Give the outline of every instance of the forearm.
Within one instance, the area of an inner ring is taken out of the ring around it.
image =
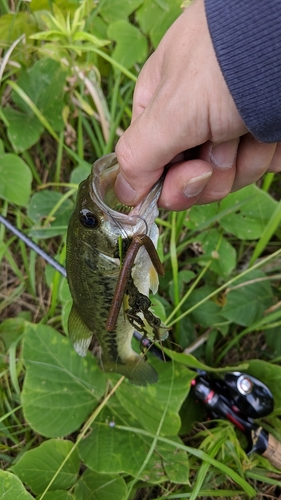
[[[281,0],[271,0],[267,3],[262,0],[205,0],[205,7],[209,29],[218,61],[227,84],[241,116],[248,129],[258,141],[271,142],[281,141],[281,7]]]

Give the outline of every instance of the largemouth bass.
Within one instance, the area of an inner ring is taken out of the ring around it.
[[[134,235],[146,234],[156,247],[158,236],[158,229],[154,221],[158,214],[157,202],[162,188],[162,180],[158,181],[143,201],[134,208],[127,208],[130,213],[123,213],[124,209],[115,196],[114,187],[119,168],[115,154],[110,154],[96,161],[88,178],[79,185],[76,206],[69,223],[67,238],[67,249],[66,266],[69,285],[73,303],[69,318],[69,335],[77,352],[82,356],[86,355],[93,334],[97,337],[102,349],[102,366],[105,371],[112,371],[124,375],[133,383],[141,385],[157,382],[157,373],[149,363],[132,349],[131,344],[135,320],[129,319],[122,304],[114,328],[110,331],[106,331],[106,323],[118,280],[123,257],[120,253],[125,253]],[[129,288],[133,290],[138,299],[147,297],[150,289],[154,294],[158,287],[158,276],[144,247],[138,250],[130,277],[131,283]],[[127,298],[132,311],[138,311],[133,296]],[[137,315],[135,321],[142,322]],[[120,247],[120,236],[123,240]]]

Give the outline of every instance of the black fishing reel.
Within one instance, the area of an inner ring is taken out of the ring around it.
[[[200,371],[198,376],[192,380],[193,392],[197,400],[201,401],[207,408],[212,417],[218,419],[227,419],[241,431],[244,433],[248,440],[248,454],[256,452],[268,459],[277,469],[281,469],[281,443],[273,435],[266,431],[263,427],[256,424],[254,420],[268,415],[273,411],[274,403],[273,396],[268,387],[259,380],[252,376],[241,372],[229,372],[225,374],[223,379],[211,378],[205,371]]]
[[[219,395],[219,399],[217,403],[212,402],[213,407],[211,412],[215,413],[215,409],[220,414],[224,403],[237,415],[242,415],[248,419],[256,419],[264,417],[270,414],[273,410],[273,397],[268,387],[259,380],[252,376],[241,372],[229,372],[225,373],[223,379],[209,377],[205,372],[201,372],[199,376],[195,379],[194,387],[194,391],[199,400],[202,400],[203,394],[208,393],[213,393]],[[205,400],[202,401],[207,404]]]

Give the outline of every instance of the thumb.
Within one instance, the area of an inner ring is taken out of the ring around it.
[[[122,203],[129,205],[135,205],[148,193],[151,188],[160,177],[163,171],[165,165],[171,158],[162,153],[163,143],[161,139],[161,132],[152,134],[149,131],[150,125],[149,120],[145,119],[146,109],[129,127],[124,133],[118,142],[115,149],[120,169],[115,185],[115,191],[118,198]],[[158,134],[159,140],[157,145],[157,136]],[[154,124],[155,129],[158,124]]]

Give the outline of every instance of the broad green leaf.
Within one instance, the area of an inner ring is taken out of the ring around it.
[[[28,115],[10,107],[8,107],[2,110],[9,123],[8,132],[8,136],[10,141],[14,148],[18,152],[22,152],[28,149],[35,144],[39,139],[44,130],[43,126],[35,115]]]
[[[226,301],[221,311],[222,316],[231,321],[239,325],[248,326],[261,318],[262,318],[264,312],[272,303],[272,290],[266,275],[260,271],[257,270],[250,273],[245,277],[240,280],[236,281],[234,286],[228,292],[226,296]]]
[[[108,40],[104,40],[100,39],[93,35],[89,33],[83,32],[76,32],[74,36],[73,37],[73,41],[79,40],[83,41],[87,41],[94,45],[95,45],[98,47],[102,47],[109,44],[111,42]]]
[[[19,157],[13,154],[6,154],[0,157],[0,198],[3,198],[12,203],[22,206],[27,206],[31,192],[32,173],[26,163]]]
[[[71,172],[70,181],[73,184],[79,184],[88,177],[91,171],[90,167],[88,168],[85,166],[78,166]]]
[[[128,423],[139,428],[137,421],[130,419],[124,410],[119,413],[120,421],[116,416],[116,427],[111,427],[109,422],[94,423],[92,427],[92,434],[80,443],[79,448],[81,457],[88,467],[98,472],[113,474],[122,473],[126,473],[134,476],[138,475],[141,467],[146,458],[152,444],[152,439],[142,436],[136,432],[132,433],[118,428],[118,423],[123,424]],[[156,483],[167,481],[169,476],[171,481],[176,482],[188,483],[189,465],[187,453],[177,453],[177,443],[181,442],[179,438],[175,436],[169,438],[175,442],[175,446],[171,448],[171,452],[167,453],[167,446],[160,442],[157,443],[154,453],[139,475],[141,480]],[[185,478],[183,472],[184,467],[186,472]]]
[[[256,245],[253,252],[249,265],[252,266],[257,259],[262,253],[265,250],[268,243],[276,231],[280,227],[281,217],[281,203],[279,202],[275,210],[272,214],[262,234],[260,239]]]
[[[247,370],[249,373],[259,379],[268,386],[272,393],[274,398],[274,408],[275,410],[279,409],[279,415],[281,410],[281,393],[280,389],[281,385],[281,366],[258,359],[248,361],[249,366]]]
[[[64,104],[63,98],[65,91],[64,89],[66,77],[66,72],[62,71],[60,64],[52,59],[41,59],[35,63],[31,69],[22,72],[17,82],[19,86],[31,99],[54,129],[58,131],[62,130],[64,126],[62,118],[62,111]],[[28,105],[20,98],[16,92],[13,92],[13,99],[20,109],[28,115],[33,115]]]
[[[218,212],[218,204],[212,203],[213,204],[201,205],[195,205],[190,209],[189,213],[188,218],[185,223],[186,226],[191,229],[196,229],[201,227],[199,226],[211,225],[213,220]],[[210,224],[207,222],[210,221]]]
[[[75,499],[78,500],[125,500],[127,497],[127,486],[123,478],[121,477],[97,473],[88,469],[83,474],[75,486]]]
[[[136,63],[144,62],[147,56],[147,41],[138,28],[137,28],[126,21],[121,20],[110,24],[107,35],[118,43],[111,56],[121,64],[127,68],[131,68]]]
[[[0,324],[0,337],[1,343],[3,342],[6,350],[8,350],[11,345],[12,344],[20,339],[24,332],[25,326],[25,320],[19,316],[15,318],[9,318],[4,321]]]
[[[236,263],[236,251],[233,246],[229,243],[227,239],[223,237],[219,231],[215,229],[211,229],[203,232],[196,237],[196,242],[201,243],[203,254],[202,258],[199,262],[200,264],[205,265],[207,260],[212,259],[212,263],[210,269],[220,276],[226,277],[232,272],[235,267]]]
[[[32,500],[33,497],[27,492],[19,478],[13,474],[9,472],[0,470],[0,498],[3,500]]]
[[[44,500],[74,500],[74,497],[68,492],[64,490],[57,490],[55,491],[51,491],[47,492],[44,496]],[[37,496],[39,497],[35,497],[39,500],[41,499],[41,495]]]
[[[77,429],[84,421],[103,395],[105,387],[105,376],[98,366],[96,360],[89,354],[84,358],[79,357],[73,348],[68,339],[57,333],[54,329],[40,324],[34,325],[27,323],[23,346],[23,357],[27,370],[22,396],[22,402],[25,416],[33,429],[45,436],[50,437],[65,436]]]
[[[142,6],[137,10],[136,17],[142,31],[150,36],[154,49],[156,47],[170,26],[181,13],[182,0],[166,0],[161,2],[153,0],[145,0]]]
[[[34,194],[31,199],[28,208],[28,215],[36,224],[30,232],[30,236],[41,238],[45,238],[65,233],[67,228],[68,222],[73,209],[73,203],[68,199],[63,199],[63,195],[55,191],[43,190]],[[44,223],[45,219],[49,217],[50,213],[54,213],[50,221],[46,226]]]
[[[135,10],[143,3],[143,0],[126,0],[128,1],[120,0],[104,0],[100,6],[100,11],[101,15],[107,23],[111,23],[116,21],[121,20],[127,19],[133,12]]]
[[[281,343],[280,326],[277,326],[267,330],[265,332],[265,337],[267,345],[270,347],[275,357],[280,356],[281,356]]]
[[[169,480],[173,483],[182,484],[189,484],[189,465],[187,461],[187,457],[184,451],[171,446],[167,444],[161,443],[161,454],[163,462],[164,469],[167,475]]]
[[[251,240],[260,238],[268,222],[278,205],[276,201],[264,191],[260,190],[256,185],[251,185],[241,190],[231,194],[225,199],[220,202],[220,211],[223,211],[229,207],[235,207],[239,202],[247,200],[238,210],[222,218],[220,222],[221,225],[225,231],[236,236],[240,239],[245,240]]]
[[[182,270],[178,272],[178,282],[179,294],[180,298],[183,296],[184,286],[188,283],[193,279],[195,278],[195,273],[192,271],[186,270]],[[169,295],[172,301],[174,300],[174,282],[172,279],[169,284]]]
[[[190,381],[194,378],[194,374],[179,365],[174,365],[170,362],[164,363],[160,361],[153,361],[159,376],[158,383],[145,387],[135,386],[133,392],[129,383],[123,383],[117,393],[117,398],[122,405],[139,423],[143,428],[152,432],[156,432],[165,409],[168,404],[168,408],[161,430],[161,435],[176,435],[180,428],[181,423],[178,413],[182,404],[188,393],[190,388]],[[173,378],[173,370],[175,370],[174,381],[172,395],[169,394],[171,382]]]
[[[50,439],[32,450],[27,451],[12,468],[12,469],[24,483],[28,485],[34,493],[38,494],[43,492],[61,465],[72,449],[74,445],[71,441],[54,439]],[[75,448],[50,487],[50,490],[66,489],[72,486],[75,482],[79,471],[80,463],[79,457]]]
[[[12,42],[17,39],[24,33],[28,38],[31,34],[35,32],[37,28],[36,22],[33,16],[27,12],[15,12],[17,13],[8,14],[0,16],[0,40],[8,46]],[[25,52],[27,48],[25,44]]]
[[[75,12],[78,6],[79,8],[80,4],[80,0],[56,0],[56,5],[60,7],[61,9],[71,13],[71,14]],[[49,0],[32,0],[32,1],[30,5],[30,10],[34,12],[38,11],[42,11],[44,10],[48,11],[50,8]]]
[[[193,310],[189,315],[193,322],[202,326],[209,327],[219,323],[225,320],[221,313],[221,306],[213,300],[208,300],[203,304]],[[185,310],[188,310],[214,291],[214,288],[207,285],[194,290],[190,296],[185,303]]]
[[[243,364],[239,364],[238,366],[226,366],[222,368],[214,368],[207,365],[197,360],[194,356],[190,354],[178,353],[176,351],[172,351],[168,349],[165,349],[165,353],[172,359],[178,363],[181,363],[189,368],[197,370],[201,370],[213,372],[239,371],[245,370],[248,366],[248,362]],[[194,379],[195,374],[193,374]]]
[[[181,365],[173,367],[173,363],[165,363],[155,360],[151,360],[159,375],[159,380],[156,384],[142,388],[134,386],[125,381],[118,390],[116,396],[111,399],[107,407],[99,417],[99,422],[95,422],[92,428],[92,433],[80,443],[79,448],[82,459],[90,468],[98,472],[113,474],[125,472],[133,475],[137,475],[149,451],[152,440],[137,433],[126,432],[118,427],[119,424],[142,429],[148,429],[156,432],[167,405],[167,413],[160,431],[161,435],[169,432],[172,440],[176,443],[180,441],[177,435],[180,423],[178,416],[178,411],[190,389],[190,380],[195,375]],[[180,480],[184,483],[188,481],[188,459],[185,453],[168,453],[166,446],[158,442],[156,446],[156,450],[140,475],[141,479],[157,483],[168,479],[167,474],[171,476],[171,480],[176,482]],[[172,470],[177,469],[177,461],[179,469],[178,473],[174,472],[174,477]],[[183,473],[184,466],[186,471],[185,479]],[[174,452],[178,449],[175,444]]]

